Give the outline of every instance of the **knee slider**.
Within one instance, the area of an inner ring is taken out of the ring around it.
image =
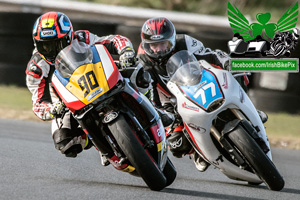
[[[77,135],[72,134],[72,132],[70,129],[62,128],[57,130],[56,130],[53,135],[54,145],[55,143],[55,148],[60,151],[61,150]],[[82,150],[82,146],[79,144],[74,144],[64,152],[63,153],[68,157],[76,157],[78,153],[80,153]]]

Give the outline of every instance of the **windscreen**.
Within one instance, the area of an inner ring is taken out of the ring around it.
[[[56,58],[55,65],[56,68],[61,75],[66,78],[69,78],[72,74],[78,67],[92,62],[93,56],[90,46],[77,40],[73,40],[72,44],[68,46],[61,51],[60,52]]]
[[[185,50],[183,50],[176,53],[171,57],[167,63],[166,67],[169,78],[170,76],[170,81],[175,83],[176,84],[184,86],[192,86],[197,84],[200,83],[202,75],[202,68],[200,64],[197,60],[194,55]]]

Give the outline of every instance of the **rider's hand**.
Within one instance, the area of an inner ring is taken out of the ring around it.
[[[224,69],[228,70],[230,69],[229,62],[230,64],[230,59],[231,59],[229,55],[225,52],[218,49],[214,50],[213,52],[218,60],[222,66],[220,66]]]
[[[49,111],[50,116],[54,119],[57,115],[61,115],[65,107],[63,103],[61,101],[57,101],[59,102],[54,103]]]
[[[135,66],[136,62],[135,52],[132,48],[128,47],[121,53],[121,54],[119,58],[119,63],[122,69],[129,67]]]

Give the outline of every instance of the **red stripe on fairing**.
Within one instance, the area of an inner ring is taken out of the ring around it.
[[[218,65],[213,64],[209,64],[218,69],[224,69]]]
[[[151,127],[150,128],[151,131],[154,137],[156,143],[158,143],[164,139],[165,137],[164,129],[162,123],[159,121],[157,124]],[[160,133],[160,137],[159,135]]]
[[[184,126],[187,131],[193,142],[196,146],[197,148],[203,156],[207,159],[204,154],[199,147],[194,138],[193,135],[186,124],[184,122]]]
[[[43,78],[40,83],[38,89],[38,98],[36,102],[40,102],[41,99],[43,95],[45,87],[45,78]]]
[[[114,69],[113,73],[110,76],[107,80],[108,84],[110,89],[116,85],[119,80],[123,80],[123,78],[114,62],[110,54],[106,48],[104,48],[109,58]]]
[[[64,103],[73,114],[75,111],[80,109],[84,107],[85,106],[86,106],[85,104],[78,100],[79,101],[69,102],[65,102],[67,101],[63,99]]]
[[[172,96],[166,91],[162,88],[163,87],[159,85],[161,84],[157,83],[157,87],[163,92],[170,97]]]
[[[85,106],[86,106],[85,104],[78,100],[79,101],[67,102],[66,100],[60,92],[56,87],[53,83],[53,87],[54,86],[56,92],[57,92],[59,96],[62,100],[68,109],[73,113],[77,110],[78,110],[84,107]]]

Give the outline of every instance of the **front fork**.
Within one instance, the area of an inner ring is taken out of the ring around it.
[[[236,126],[241,125],[247,132],[257,143],[265,153],[268,153],[270,150],[263,140],[259,136],[255,128],[249,123],[247,119],[243,114],[243,113],[236,109],[231,109],[232,113],[236,116],[237,119],[235,123],[231,123],[231,127],[225,126],[225,127],[221,134],[212,124],[210,131],[213,137],[218,141],[222,148],[223,148],[229,153],[231,157],[235,162],[241,166],[245,166],[246,163],[240,155],[231,144],[232,143],[228,142],[225,136],[231,132]]]
[[[114,156],[114,153],[111,148],[109,144],[104,136],[103,132],[104,131],[99,128],[99,124],[97,124],[95,118],[94,120],[92,110],[88,110],[87,112],[80,116],[75,116],[75,117],[80,125],[94,145],[102,154],[107,155],[107,157],[111,157]],[[99,133],[100,131],[100,135]]]

